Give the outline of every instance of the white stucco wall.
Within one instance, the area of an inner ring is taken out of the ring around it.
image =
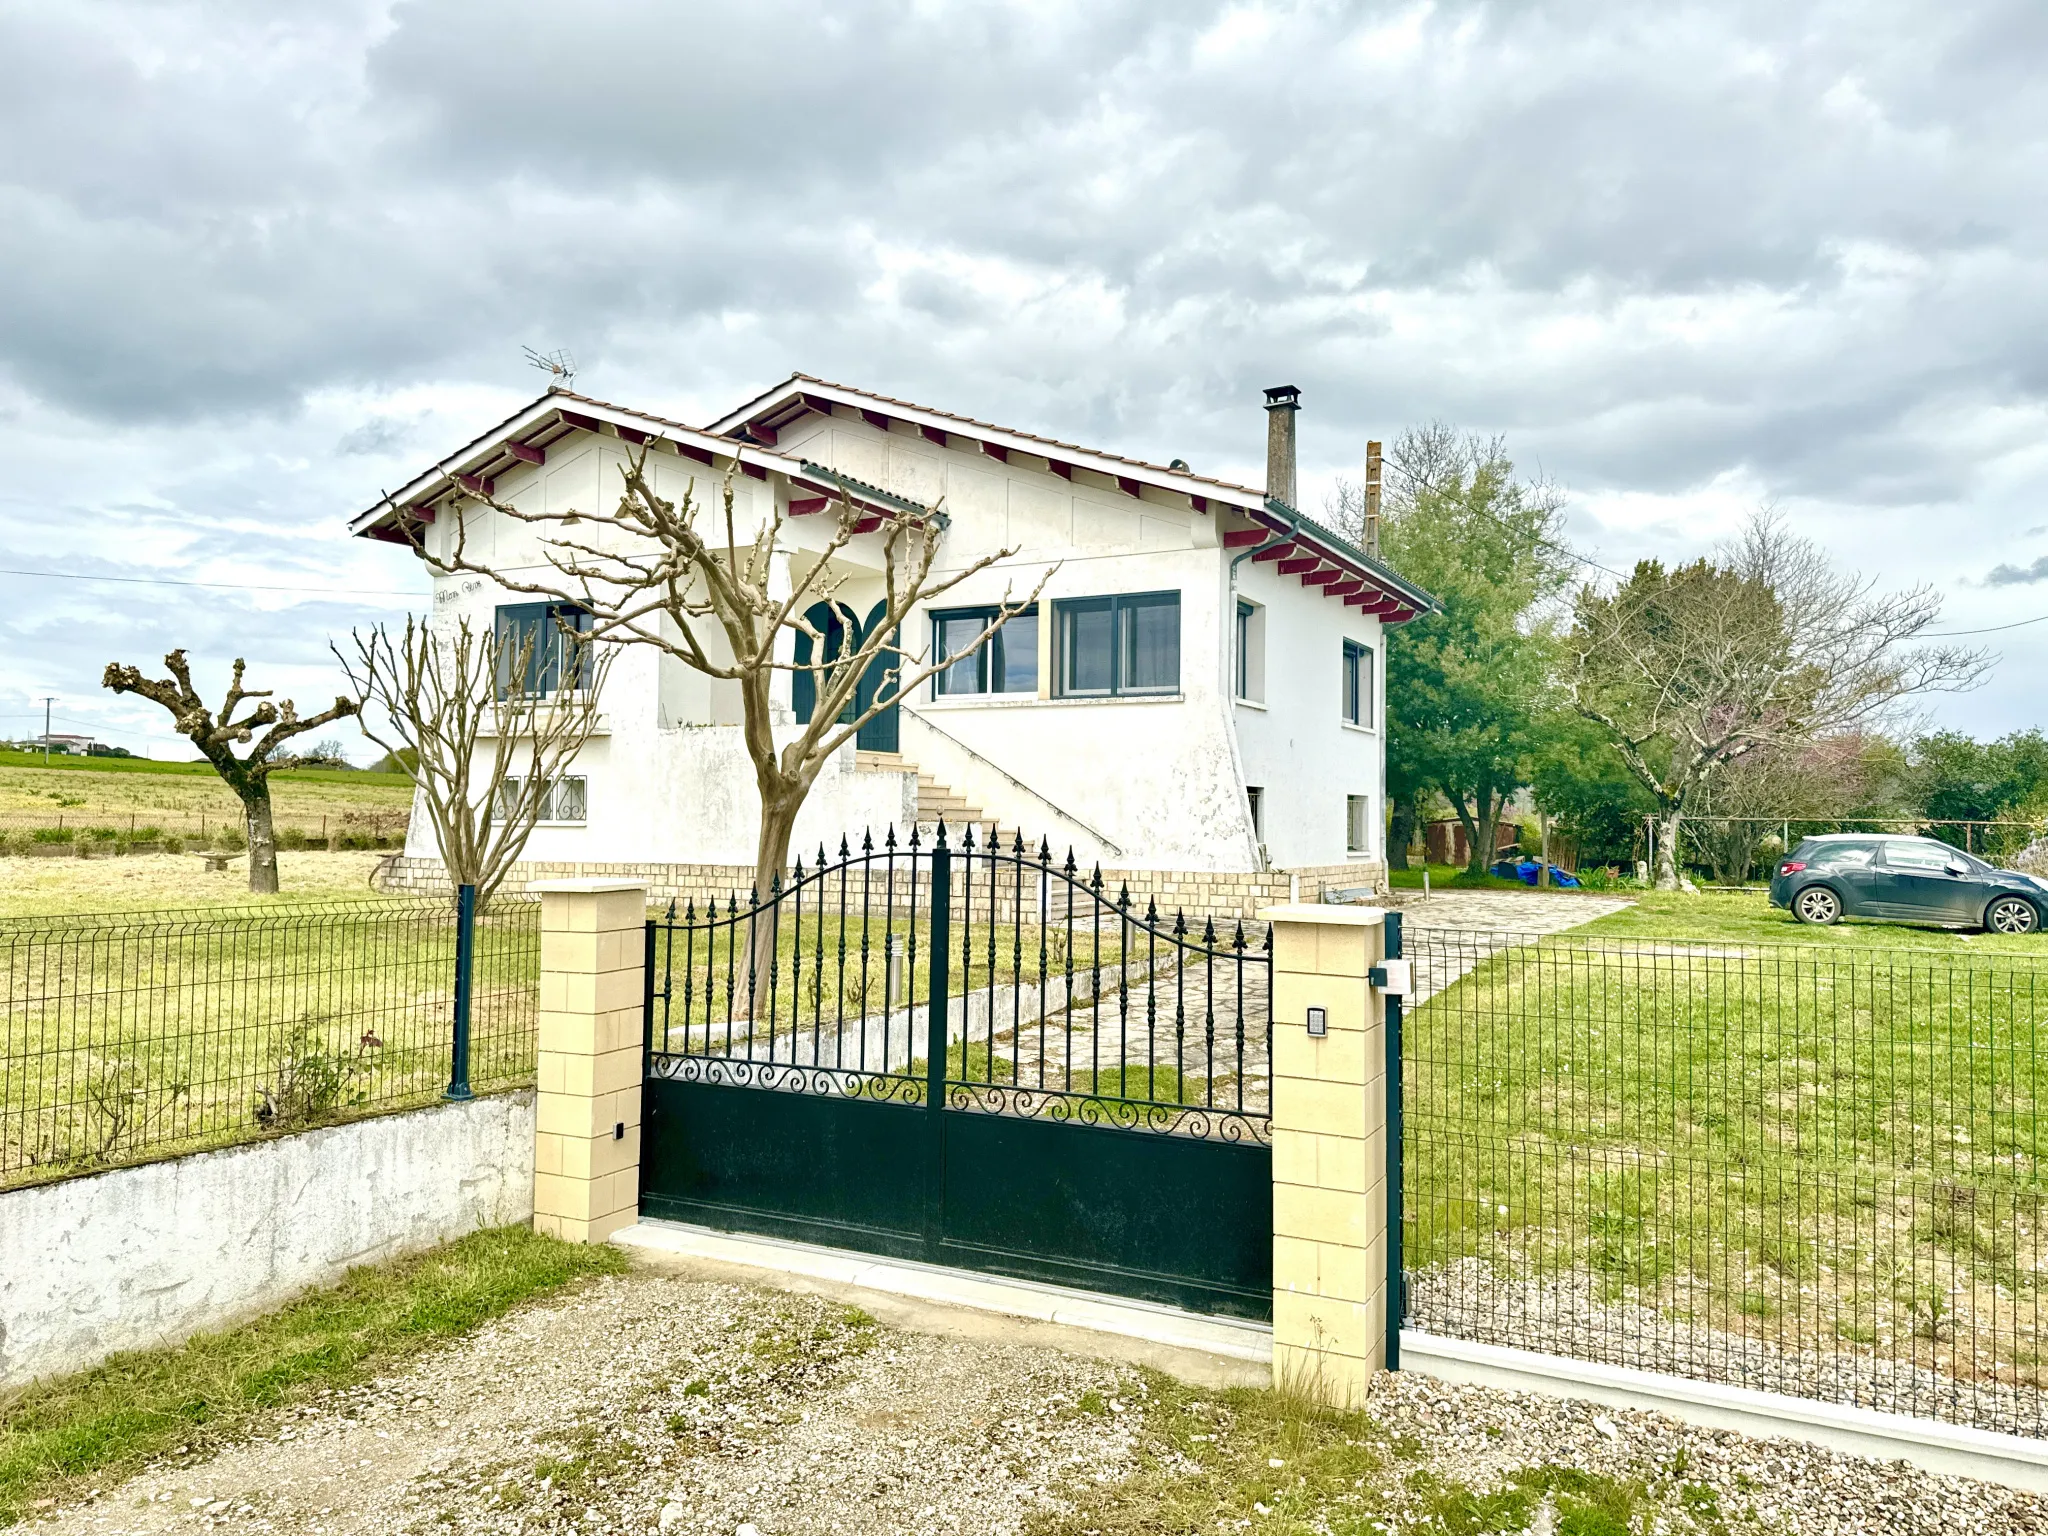
[[[275,1306],[306,1288],[335,1280],[351,1265],[387,1259],[489,1227],[528,1220],[532,1209],[534,1101],[528,1092],[374,1118],[253,1144],[0,1194],[0,1389],[88,1366],[119,1350],[165,1345]]]
[[[1382,811],[1381,732],[1345,727],[1338,706],[1342,637],[1370,645],[1380,674],[1385,656],[1379,623],[1264,563],[1241,567],[1240,589],[1267,608],[1265,710],[1233,703],[1231,553],[1221,547],[1222,506],[1200,510],[1151,488],[1135,499],[1082,469],[1065,479],[1021,451],[1004,461],[855,418],[809,414],[782,429],[778,449],[947,510],[951,520],[935,575],[943,576],[1005,547],[1015,554],[946,592],[932,607],[968,606],[1026,594],[1051,570],[1041,601],[1040,694],[935,699],[926,683],[904,703],[903,755],[1000,822],[1089,860],[1131,868],[1235,871],[1261,867],[1244,786],[1263,787],[1266,856],[1278,867],[1327,866],[1377,858]],[[733,701],[679,663],[636,645],[619,656],[605,690],[604,727],[574,768],[589,780],[587,825],[538,828],[525,853],[533,861],[751,863],[758,803]],[[1053,603],[1060,598],[1167,590],[1181,594],[1181,690],[1169,698],[1065,699],[1051,696]],[[850,746],[819,778],[797,827],[797,850],[909,822],[916,802],[913,776],[855,771]],[[625,448],[612,440],[583,438],[499,482],[499,495],[552,512],[610,504]],[[435,615],[488,627],[498,602],[531,600],[461,576],[440,579]],[[527,530],[508,526],[483,535],[502,567],[541,560]],[[718,482],[701,465],[662,461],[657,481],[668,496],[694,476],[701,500],[715,501]],[[782,536],[798,566],[830,531],[823,517],[790,519]],[[1371,849],[1347,854],[1345,796],[1368,795]],[[779,491],[762,481],[741,481],[742,539]],[[840,595],[863,612],[879,586],[857,570]],[[928,610],[905,625],[904,644],[916,652],[930,643]],[[417,824],[407,852],[431,858],[432,838]],[[786,711],[789,677],[775,681]]]
[[[1379,621],[1334,599],[1310,595],[1295,576],[1279,574],[1275,563],[1247,561],[1239,568],[1238,595],[1264,606],[1263,704],[1232,703],[1245,783],[1263,787],[1264,838],[1271,861],[1280,868],[1377,861],[1383,839],[1383,759],[1384,635]],[[1369,647],[1374,657],[1372,727],[1353,727],[1342,719],[1342,651],[1345,638]],[[1346,797],[1369,796],[1369,851],[1353,854],[1346,849]]]

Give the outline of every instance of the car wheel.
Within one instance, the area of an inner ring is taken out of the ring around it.
[[[1793,902],[1793,912],[1800,922],[1814,925],[1824,926],[1836,924],[1842,916],[1842,903],[1836,893],[1828,887],[1815,885],[1798,892]]]
[[[2040,925],[2040,917],[2035,907],[2024,898],[2008,896],[1994,901],[1986,911],[1984,925],[1986,931],[1998,934],[2018,935],[2032,932]]]

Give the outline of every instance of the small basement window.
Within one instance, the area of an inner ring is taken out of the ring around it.
[[[1247,786],[1247,791],[1250,819],[1256,841],[1264,842],[1263,812],[1263,786]]]
[[[1347,851],[1351,853],[1370,853],[1370,797],[1365,795],[1353,795],[1346,798]]]
[[[558,777],[541,793],[537,824],[583,824],[587,822],[587,778],[579,775]],[[502,820],[511,817],[517,810],[526,780],[514,777],[501,781],[497,815]]]

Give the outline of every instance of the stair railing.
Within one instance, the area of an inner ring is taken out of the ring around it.
[[[904,706],[903,711],[923,727],[942,737],[971,758],[997,773],[1013,786],[1034,798],[1063,819],[1084,831],[1112,854],[1121,856],[1125,851],[1104,833],[1020,779],[1003,767],[934,723],[921,713]],[[989,817],[992,823],[999,818]]]

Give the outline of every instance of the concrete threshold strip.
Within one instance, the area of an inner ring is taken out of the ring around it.
[[[1456,1339],[1403,1329],[1402,1368],[1444,1380],[1660,1412],[1685,1422],[1761,1438],[1790,1438],[1878,1460],[1903,1460],[1926,1471],[2048,1492],[2048,1441]],[[611,1241],[627,1247],[829,1282],[901,1297],[1065,1326],[1257,1364],[1270,1364],[1273,1333],[1269,1325],[1195,1314],[1151,1303],[766,1237],[721,1232],[673,1221],[643,1220],[615,1234]]]

